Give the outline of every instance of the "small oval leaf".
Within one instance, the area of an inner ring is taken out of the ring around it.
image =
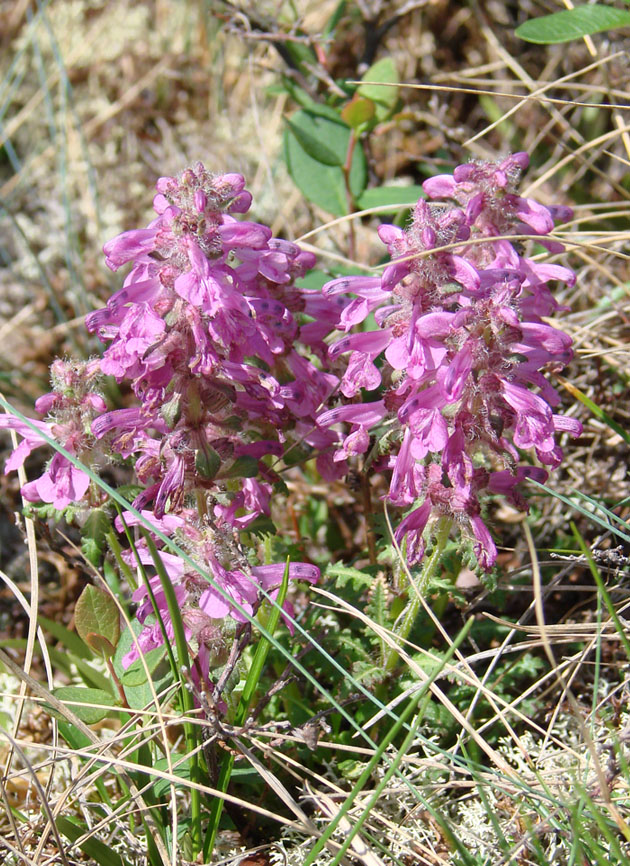
[[[115,651],[115,646],[106,638],[102,635],[90,632],[85,637],[85,641],[92,651],[96,654],[105,656],[107,658],[111,658]]]
[[[399,83],[396,67],[391,57],[386,57],[372,65],[361,78],[362,83],[357,89],[357,94],[370,100],[379,105],[382,111],[377,111],[377,119],[382,122],[394,109],[398,100],[398,87],[392,86]]]
[[[375,117],[375,103],[370,99],[355,94],[352,100],[346,104],[341,112],[341,116],[344,121],[355,130],[359,130],[365,124],[369,123]]]
[[[285,118],[291,132],[295,137],[307,155],[321,164],[331,166],[339,166],[343,165],[343,160],[341,156],[325,145],[321,139],[312,134],[312,128],[317,126],[317,119],[311,118],[309,123],[305,122],[309,116],[299,111],[293,119]]]
[[[76,629],[81,638],[96,652],[101,652],[103,648],[95,649],[95,638],[99,636],[103,638],[113,647],[117,645],[120,635],[120,623],[118,607],[109,593],[92,585],[87,585],[84,589],[75,606],[75,623]]]
[[[620,28],[630,27],[630,12],[599,4],[582,6],[527,21],[516,29],[515,34],[523,40],[538,44],[556,44],[582,38],[586,36]]]
[[[53,695],[61,701],[68,704],[68,708],[82,721],[86,724],[95,724],[110,716],[120,704],[111,693],[98,689],[70,686],[53,689]],[[44,705],[49,713],[59,718],[59,714],[48,705]],[[87,706],[88,704],[98,706]]]

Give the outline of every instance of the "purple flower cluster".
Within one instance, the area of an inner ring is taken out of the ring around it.
[[[5,467],[14,470],[34,448],[44,443],[36,431],[46,434],[83,462],[129,460],[143,489],[133,502],[148,523],[174,538],[200,569],[208,572],[224,594],[165,549],[160,552],[178,599],[189,638],[196,644],[196,666],[207,674],[218,635],[230,633],[229,621],[243,621],[240,608],[253,616],[267,593],[275,597],[283,577],[285,564],[251,567],[236,542],[236,533],[268,513],[273,484],[280,479],[271,465],[298,441],[329,448],[336,435],[316,429],[315,414],[338,385],[338,378],[321,370],[328,351],[323,338],[337,325],[345,300],[327,299],[319,292],[297,288],[295,284],[316,261],[313,255],[284,240],[274,239],[268,226],[237,218],[248,210],[252,199],[240,174],[212,175],[199,163],[176,178],[164,177],[158,181],[154,207],[157,215],[147,228],[123,233],[103,248],[111,270],[132,263],[122,288],[113,294],[105,307],[87,316],[86,327],[107,345],[102,358],[79,367],[55,361],[52,392],[39,400],[36,408],[50,420],[32,422],[35,430],[12,416],[0,417],[0,426],[16,430],[24,439]],[[22,488],[26,499],[53,503],[60,510],[74,502],[88,507],[100,504],[98,486],[58,452],[41,477]],[[145,586],[133,596],[141,603],[138,616],[145,627],[139,637],[140,648],[149,649],[164,641]],[[106,375],[132,388],[135,405],[110,411],[93,386]],[[291,563],[289,578],[315,581],[320,570],[305,563]],[[158,578],[152,578],[157,605],[168,632],[173,627]],[[136,543],[143,564],[154,566],[148,549],[141,539]],[[137,522],[129,512],[123,516],[128,526]],[[137,651],[133,649],[124,662],[131,663]],[[134,566],[134,556],[127,552],[128,565]],[[319,460],[324,472],[328,457]]]
[[[143,508],[152,503],[156,518],[182,506],[190,492],[225,490],[230,478],[248,478],[225,507],[215,503],[215,514],[241,529],[267,511],[274,474],[262,460],[266,455],[278,456],[297,439],[309,440],[317,411],[337,385],[337,378],[318,369],[299,347],[304,345],[314,356],[325,357],[323,338],[338,321],[341,305],[322,298],[320,293],[297,289],[293,283],[314,265],[315,257],[287,241],[272,239],[269,227],[235,218],[232,214],[246,212],[251,200],[240,174],[210,175],[200,163],[177,178],[164,177],[158,181],[154,207],[158,215],[148,228],[124,233],[105,246],[106,261],[113,270],[130,261],[134,262],[122,288],[111,297],[106,307],[87,316],[87,328],[109,344],[101,363],[102,372],[130,382],[140,405],[105,413],[91,428],[97,438],[110,437],[112,450],[136,458],[136,473],[146,487],[136,505]]]
[[[318,424],[327,429],[341,421],[350,427],[342,435],[333,459],[340,461],[369,451],[374,434],[394,444],[388,456],[376,461],[376,468],[392,471],[387,500],[398,507],[415,506],[398,526],[395,535],[400,544],[406,538],[407,558],[412,563],[423,557],[425,528],[436,518],[449,518],[473,535],[478,563],[487,570],[493,565],[498,551],[481,515],[483,499],[491,494],[501,494],[519,508],[527,508],[517,486],[527,476],[543,482],[547,471],[536,466],[519,466],[521,449],[533,449],[540,463],[556,468],[563,458],[555,435],[564,432],[578,437],[582,427],[576,420],[553,413],[560,399],[543,372],[561,370],[571,358],[571,338],[543,320],[560,309],[549,288],[550,281],[574,282],[573,272],[561,266],[539,263],[522,255],[513,235],[546,236],[554,227],[554,218],[568,218],[569,208],[549,208],[515,193],[521,171],[529,164],[527,155],[520,152],[499,163],[473,163],[456,167],[454,174],[435,177],[423,183],[428,200],[419,200],[407,231],[385,224],[378,232],[393,259],[380,278],[352,277],[333,280],[323,288],[328,298],[351,292],[357,296],[342,311],[339,328],[347,333],[373,312],[379,329],[348,334],[329,347],[331,359],[349,353],[339,390],[351,400],[363,389],[383,388],[383,398],[367,403],[348,402],[318,415]],[[555,253],[563,248],[553,240],[540,241]]]
[[[5,474],[20,467],[33,450],[47,444],[40,433],[57,442],[68,452],[87,465],[96,465],[101,457],[91,426],[95,418],[106,409],[105,401],[97,391],[101,377],[98,361],[80,362],[68,362],[58,359],[50,366],[53,391],[37,399],[35,407],[40,414],[47,416],[47,421],[32,420],[29,425],[16,417],[6,414],[0,415],[0,428],[15,430],[23,439],[5,464]],[[83,500],[86,504],[97,505],[101,497],[97,487],[91,485],[89,476],[73,465],[62,453],[56,453],[41,476],[23,486],[21,492],[26,501],[50,503],[58,510],[62,510],[72,503]]]
[[[246,622],[246,618],[240,610],[230,603],[232,599],[251,616],[255,615],[261,600],[259,593],[260,586],[272,600],[276,598],[284,576],[285,564],[279,564],[248,567],[243,563],[238,567],[239,554],[233,539],[225,529],[200,522],[194,509],[184,509],[157,521],[151,512],[143,512],[142,516],[167,536],[174,536],[199,568],[211,572],[215,582],[223,589],[224,595],[179,557],[165,550],[160,550],[160,559],[172,583],[182,614],[187,639],[195,642],[197,649],[193,677],[208,682],[210,669],[225,662],[226,632],[222,622],[229,616],[237,622]],[[162,645],[163,635],[159,624],[146,621],[154,612],[147,586],[143,584],[133,594],[133,600],[138,603],[137,618],[145,627],[138,637],[138,646],[133,646],[123,659],[123,665],[127,667],[139,657],[139,651],[146,652]],[[154,576],[149,581],[168,635],[173,639],[173,628],[159,577]],[[289,579],[316,582],[320,573],[316,566],[305,563],[289,563]],[[140,539],[136,546],[136,552],[144,566],[153,566],[153,559],[145,541]],[[134,515],[125,514],[125,523],[129,526],[141,523]],[[291,602],[285,601],[282,609],[292,617],[294,613]],[[130,565],[135,565],[135,556],[128,552],[125,557]],[[289,630],[293,632],[291,618],[284,618]],[[122,520],[116,520],[118,530],[123,531]]]
[[[105,245],[106,263],[114,270],[128,262],[134,263],[121,289],[111,297],[106,307],[88,316],[87,327],[108,344],[101,363],[101,372],[129,382],[139,405],[102,414],[91,426],[94,435],[124,457],[132,457],[143,490],[133,503],[151,523],[174,537],[199,567],[209,572],[224,595],[166,550],[160,553],[176,592],[189,638],[197,642],[197,663],[206,678],[223,631],[219,621],[244,619],[232,600],[252,616],[262,600],[261,588],[273,597],[281,583],[285,565],[250,567],[234,542],[234,533],[250,526],[260,515],[268,514],[273,484],[279,478],[270,464],[295,442],[314,435],[328,445],[335,437],[316,431],[315,414],[337,385],[338,378],[320,370],[313,359],[326,357],[325,335],[336,325],[343,304],[323,298],[320,293],[296,288],[295,281],[314,265],[315,257],[291,243],[272,238],[269,227],[234,217],[248,210],[252,199],[240,174],[212,175],[200,163],[177,178],[165,177],[158,181],[154,207],[158,217],[145,229],[127,232]],[[161,630],[149,621],[139,638],[144,650],[162,642]],[[319,576],[317,567],[293,562],[288,576],[313,581]],[[144,623],[153,611],[144,586],[133,597],[142,603],[137,617]],[[168,630],[170,623],[165,600],[155,577],[155,596]],[[147,565],[153,563],[148,550],[139,543],[140,556]],[[124,661],[131,663],[135,650]]]
[[[285,565],[251,566],[240,546],[238,533],[269,513],[278,460],[295,446],[309,446],[322,476],[329,480],[346,474],[350,458],[368,454],[365,464],[389,476],[388,502],[408,512],[394,532],[412,563],[422,558],[428,533],[456,522],[473,540],[479,565],[489,570],[498,552],[482,517],[485,500],[499,494],[522,510],[528,507],[518,487],[527,477],[543,481],[548,473],[542,466],[522,465],[521,451],[533,451],[539,463],[554,468],[563,460],[557,434],[580,435],[580,423],[554,411],[560,399],[544,374],[562,369],[571,358],[571,338],[545,321],[560,309],[549,288],[553,280],[573,284],[574,274],[562,266],[540,263],[524,255],[522,241],[532,236],[553,253],[562,249],[549,235],[556,219],[568,218],[569,209],[548,207],[517,195],[518,180],[529,159],[517,153],[499,163],[472,163],[427,181],[407,230],[384,224],[378,232],[393,259],[380,277],[345,277],[328,283],[323,293],[295,286],[316,260],[293,243],[273,238],[269,227],[241,218],[252,202],[241,174],[209,174],[202,164],[158,181],[154,219],[146,228],[123,233],[104,247],[110,269],[132,264],[122,286],[101,309],[87,316],[87,328],[105,343],[104,357],[81,364],[57,361],[52,366],[53,390],[35,404],[45,419],[28,425],[10,415],[0,416],[0,427],[15,430],[23,439],[7,463],[6,472],[19,467],[45,434],[98,473],[106,461],[132,464],[141,489],[133,504],[147,522],[183,548],[194,568],[154,538],[175,593],[195,659],[194,677],[208,682],[211,670],[225,662],[226,639],[238,623],[256,613],[265,595],[277,596]],[[74,502],[89,508],[104,504],[101,490],[63,455],[56,453],[40,478],[24,485],[24,497],[63,509]],[[143,629],[124,663],[163,643],[163,631],[153,618],[153,595],[168,635],[174,630],[158,576],[134,592]],[[131,388],[132,404],[109,411],[99,390],[105,375]],[[142,537],[123,557],[129,565],[155,566],[148,546]],[[314,582],[320,570],[306,563],[291,563],[288,577]],[[373,313],[377,328],[357,331]],[[372,402],[360,401],[363,390],[378,392]],[[127,527],[139,524],[137,516],[123,514]],[[212,575],[212,585],[199,572]]]

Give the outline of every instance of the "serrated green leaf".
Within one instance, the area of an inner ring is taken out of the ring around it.
[[[325,165],[309,156],[295,136],[287,128],[284,138],[285,157],[291,177],[307,199],[334,216],[341,216],[349,213],[349,207],[344,174],[341,167],[345,162],[351,135],[351,129],[344,124],[313,115],[309,112],[303,111],[304,118],[301,122],[304,127],[310,126],[313,136],[320,136],[328,148],[334,152],[340,161],[338,165]],[[355,200],[364,191],[367,181],[367,164],[362,146],[358,141],[354,148],[349,178],[350,191]],[[295,121],[297,114],[291,118]]]
[[[394,109],[398,100],[398,88],[390,85],[398,84],[399,80],[395,64],[389,56],[378,61],[370,67],[362,77],[362,83],[357,89],[358,94],[371,100],[385,110],[377,113],[377,120],[384,120]]]
[[[320,163],[330,166],[343,166],[343,157],[338,154],[328,147],[320,137],[312,134],[312,126],[321,126],[324,122],[321,118],[311,117],[302,112],[298,112],[294,119],[284,118],[291,132],[296,138],[303,149],[310,157]]]
[[[368,662],[358,662],[353,665],[352,673],[357,680],[370,688],[383,681],[384,677],[387,675],[382,664],[376,664],[371,660]]]
[[[91,835],[88,827],[75,819],[64,816],[58,816],[55,820],[58,830],[72,842],[74,842],[87,834],[88,838],[81,841],[78,845],[82,852],[102,866],[125,866],[125,860],[108,845]]]
[[[362,660],[367,663],[371,663],[371,655],[361,638],[353,636],[346,628],[329,636],[330,643],[344,648],[348,654],[355,658],[355,660]]]
[[[102,690],[75,686],[64,686],[53,690],[53,695],[61,701],[68,704],[69,708],[80,720],[87,724],[95,724],[112,715],[117,715],[116,708],[120,708],[120,703],[111,693]],[[52,715],[59,716],[52,708],[44,704],[47,711]],[[101,706],[82,706],[85,704],[95,704]]]
[[[427,198],[420,185],[411,185],[406,187],[396,186],[385,186],[365,190],[356,202],[358,209],[363,210],[379,207],[391,207],[391,212],[415,205],[420,198]]]
[[[122,685],[132,687],[142,685],[147,682],[147,669],[150,676],[166,656],[166,647],[159,647],[144,654],[144,664],[142,659],[136,659],[124,672],[121,679]]]
[[[111,525],[110,520],[106,512],[100,508],[92,510],[82,529],[82,534],[81,549],[87,560],[93,565],[98,566],[102,559],[104,551],[106,535]]]
[[[336,578],[336,584],[340,587],[344,587],[350,582],[355,590],[371,586],[375,578],[355,568],[336,564],[331,564],[326,568],[325,577],[331,577]]]
[[[366,606],[366,614],[376,622],[379,626],[386,627],[389,623],[387,604],[387,588],[383,576],[372,581],[369,601]]]
[[[88,584],[84,589],[75,606],[75,626],[80,637],[96,652],[103,652],[107,655],[112,655],[120,636],[120,623],[118,607],[109,593],[98,587]]]
[[[527,21],[516,29],[515,35],[524,40],[538,44],[556,44],[566,42],[602,32],[621,28],[630,27],[630,12],[599,4],[592,4],[578,7]]]

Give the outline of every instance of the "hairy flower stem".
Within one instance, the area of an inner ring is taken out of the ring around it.
[[[349,139],[345,162],[343,169],[344,178],[346,190],[346,195],[348,206],[348,213],[352,213],[356,210],[354,198],[351,188],[350,181],[350,177],[354,152],[357,140],[353,129]],[[354,224],[354,220],[350,219],[348,223],[348,255],[351,260],[354,260],[356,256],[356,237]]]
[[[194,712],[194,699],[189,690],[185,672],[190,668],[190,662],[185,632],[180,610],[172,583],[166,571],[154,542],[149,533],[143,530],[143,535],[152,558],[166,599],[168,610],[173,627],[178,666],[176,672],[179,677],[181,685],[179,696],[187,750],[190,756],[190,777],[193,784],[200,781],[200,769],[198,752],[199,738],[199,729],[190,720],[190,714]],[[201,850],[202,842],[201,819],[201,801],[200,790],[191,786],[190,795],[191,823],[190,827],[191,841],[194,858]],[[165,643],[168,644],[168,636],[164,633]],[[145,578],[148,590],[151,583]],[[157,607],[154,596],[151,602]]]
[[[430,557],[426,560],[418,583],[412,585],[413,581],[409,579],[410,589],[413,593],[408,605],[402,616],[402,620],[397,631],[401,643],[407,639],[416,620],[426,589],[440,564],[443,553],[448,540],[453,520],[448,517],[441,517],[437,524],[435,546]],[[399,659],[397,648],[393,647],[386,652],[384,660],[384,670],[393,671]]]
[[[370,562],[371,566],[377,564],[375,537],[372,525],[372,516],[373,512],[372,503],[371,488],[369,478],[364,470],[361,474],[361,485],[363,501],[366,538]]]
[[[239,727],[245,724],[256,690],[259,685],[265,663],[271,644],[267,637],[261,636],[238,704],[234,714],[234,726]],[[213,852],[224,802],[222,798],[217,795],[212,802],[209,812],[208,828],[203,849],[204,860]],[[288,558],[279,593],[271,609],[265,626],[272,637],[279,622],[281,609],[287,595],[289,576],[289,560]],[[227,792],[235,759],[234,753],[230,752],[225,755],[222,762],[220,773],[216,786],[217,790],[223,793]],[[261,619],[260,611],[257,618]]]

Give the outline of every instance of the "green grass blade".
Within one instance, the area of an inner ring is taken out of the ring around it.
[[[622,624],[589,548],[584,541],[575,524],[573,522],[571,525],[574,536],[580,548],[588,563],[590,571],[597,586],[601,597],[611,618],[615,625],[619,637],[629,660],[630,660],[630,639],[627,637],[625,628]]]
[[[470,618],[429,678],[423,683],[379,745],[339,811],[317,841],[304,861],[303,866],[312,866],[343,818],[351,808],[355,800],[367,783],[388,747],[403,728],[404,723],[411,715],[420,701],[469,633],[474,620]],[[331,866],[336,866],[347,851],[352,841],[364,822],[375,802],[375,795],[372,795],[359,820],[348,835],[337,854]],[[405,752],[401,748],[383,778],[389,780]],[[411,727],[402,747],[407,748],[415,736],[415,726]],[[416,724],[421,721],[419,717]]]
[[[236,711],[234,721],[235,725],[239,726],[243,724],[245,720],[258,685],[271,644],[270,640],[264,634],[259,640],[254,658],[245,683]],[[204,848],[204,858],[213,851],[224,803],[223,798],[217,797],[213,802],[210,810],[208,828]],[[266,628],[272,637],[278,625],[282,607],[288,591],[290,559],[287,559],[281,587],[270,614]],[[225,794],[229,783],[234,763],[234,755],[230,752],[224,756],[217,784],[217,789]]]

